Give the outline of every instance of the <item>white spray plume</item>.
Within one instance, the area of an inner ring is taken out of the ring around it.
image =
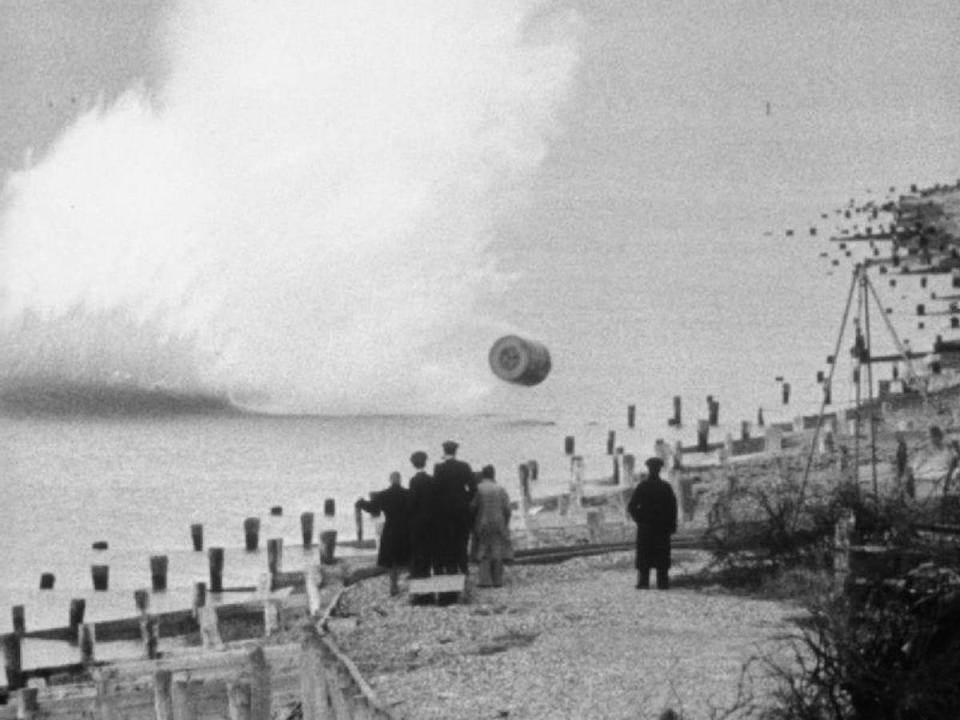
[[[576,16],[525,0],[344,0],[332,1],[184,0],[166,23],[168,74],[159,90],[131,89],[112,105],[89,112],[68,129],[41,163],[13,174],[4,189],[0,214],[0,385],[46,381],[85,384],[112,382],[222,396],[286,411],[356,412],[448,410],[485,390],[485,348],[451,331],[474,324],[477,299],[500,278],[489,249],[494,222],[543,159],[577,62]]]

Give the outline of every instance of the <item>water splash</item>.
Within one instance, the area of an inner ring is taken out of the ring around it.
[[[504,328],[487,328],[476,316],[483,294],[504,284],[490,248],[492,229],[546,154],[577,62],[576,16],[520,0],[357,2],[221,0],[181,4],[165,23],[167,75],[156,90],[134,87],[111,105],[102,104],[69,127],[42,161],[9,177],[0,204],[0,388],[22,388],[47,384],[119,386],[226,398],[240,405],[283,412],[373,412],[451,409],[485,393],[491,381],[485,366],[488,345]]]

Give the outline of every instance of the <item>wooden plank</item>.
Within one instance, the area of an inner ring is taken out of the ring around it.
[[[16,715],[19,720],[31,720],[38,715],[38,688],[22,688],[16,692]]]
[[[158,670],[154,675],[153,683],[154,685],[154,709],[156,720],[174,720],[172,694],[172,674],[170,670]]]
[[[211,606],[204,606],[198,609],[198,618],[203,648],[209,649],[219,650],[223,648],[224,644],[219,631],[217,612],[215,608]]]
[[[166,655],[154,661],[140,660],[117,663],[100,671],[117,680],[123,679],[134,680],[148,676],[160,671],[167,671],[175,673],[207,674],[212,677],[219,676],[228,677],[247,665],[250,646],[228,648],[216,653],[206,652],[194,647],[188,652]],[[293,667],[301,649],[297,643],[282,644],[264,647],[266,657],[271,666],[281,665]]]
[[[314,617],[321,612],[321,601],[319,589],[320,583],[320,579],[317,567],[311,563],[307,567],[305,573],[306,578],[305,583],[308,600],[308,610],[311,617]]]
[[[262,614],[262,598],[251,589],[235,599],[231,598],[232,594],[207,595],[207,599],[212,601],[221,619],[254,617]],[[159,625],[160,637],[174,637],[197,631],[197,623],[194,617],[192,593],[184,593],[183,609],[166,612],[157,612],[153,614]],[[139,640],[141,636],[141,617],[132,611],[127,617],[93,623],[97,638],[101,643],[121,640]],[[24,637],[77,642],[77,627],[61,626],[25,632]],[[292,596],[293,587],[285,587],[270,593],[271,599],[281,599],[292,607],[306,606],[306,597]]]
[[[367,704],[373,709],[389,716],[385,709],[381,706],[375,693],[363,677],[359,670],[353,662],[337,645],[330,636],[323,636],[321,641],[334,663],[342,666],[362,696],[367,700]]]
[[[95,713],[97,720],[118,720],[119,716],[117,709],[115,699],[111,694],[111,689],[106,680],[99,680],[96,685]]]
[[[321,669],[321,675],[324,676],[327,688],[327,692],[332,708],[332,713],[331,717],[337,720],[350,720],[351,715],[347,699],[344,691],[345,687],[339,666],[335,663],[325,662]]]
[[[319,633],[313,623],[307,623],[303,626],[300,659],[300,691],[303,720],[333,720],[332,709],[329,704],[325,676],[322,671],[323,661],[323,650]]]
[[[250,720],[271,720],[271,694],[270,671],[266,658],[263,647],[258,645],[248,653],[247,659],[249,664],[251,675],[251,689]]]
[[[465,588],[466,576],[462,574],[451,575],[435,575],[428,578],[424,578],[410,579],[408,587],[410,595],[450,592],[463,592]]]
[[[185,680],[173,681],[173,714],[174,720],[196,720],[199,716],[199,697],[203,682],[189,679]]]
[[[251,685],[248,680],[240,679],[232,679],[227,681],[227,689],[228,713],[230,720],[250,720],[251,700]]]

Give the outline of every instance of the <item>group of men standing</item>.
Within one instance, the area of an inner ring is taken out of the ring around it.
[[[411,454],[411,461],[416,471],[410,482],[409,518],[411,526],[411,577],[418,578],[427,577],[431,574],[465,574],[468,570],[468,548],[471,528],[470,505],[477,491],[477,481],[469,464],[456,458],[458,444],[452,440],[442,443],[443,457],[435,466],[432,477],[425,471],[427,456],[422,450]]]
[[[449,441],[443,443],[443,458],[434,466],[432,475],[426,472],[427,453],[416,451],[409,458],[415,470],[407,489],[402,488],[400,472],[390,473],[390,488],[357,501],[356,508],[385,516],[377,563],[390,571],[391,594],[399,594],[398,577],[400,567],[409,566],[411,578],[424,578],[434,574],[468,574],[470,536],[474,538],[479,570],[478,586],[501,586],[503,579],[503,563],[512,553],[509,531],[510,503],[506,491],[496,484],[494,468],[488,464],[476,477],[470,465],[456,458],[458,443]],[[656,456],[646,460],[647,476],[635,487],[627,507],[628,514],[637,524],[636,549],[637,588],[649,588],[651,570],[656,570],[658,589],[669,589],[669,571],[671,564],[671,536],[677,531],[677,499],[671,486],[659,476],[664,462]]]
[[[464,574],[468,572],[470,535],[476,537],[477,557],[480,563],[479,585],[502,585],[502,562],[509,546],[510,503],[506,492],[494,482],[494,467],[486,465],[477,477],[469,464],[456,457],[458,444],[452,440],[442,443],[443,457],[434,467],[432,476],[426,471],[427,453],[416,451],[409,457],[415,471],[406,490],[402,487],[399,473],[392,473],[388,490],[372,494],[370,501],[359,499],[355,506],[376,515],[383,511],[385,517],[377,564],[390,569],[391,593],[399,593],[397,581],[399,568],[409,565],[411,578],[424,578],[434,574]]]

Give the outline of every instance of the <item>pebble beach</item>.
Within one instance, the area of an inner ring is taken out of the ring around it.
[[[674,587],[668,591],[636,590],[632,552],[575,558],[559,564],[510,566],[504,588],[475,588],[472,576],[462,603],[446,607],[412,605],[405,594],[390,598],[386,577],[371,578],[347,589],[330,628],[386,706],[400,718],[660,718],[668,707],[684,718],[738,717],[722,714],[737,703],[743,666],[752,658],[771,653],[789,655],[782,640],[797,632],[794,621],[803,611],[792,604],[733,596],[708,586],[694,588],[689,580],[705,566],[706,554],[695,551],[675,552]],[[756,665],[742,689],[759,700],[775,688]]]

